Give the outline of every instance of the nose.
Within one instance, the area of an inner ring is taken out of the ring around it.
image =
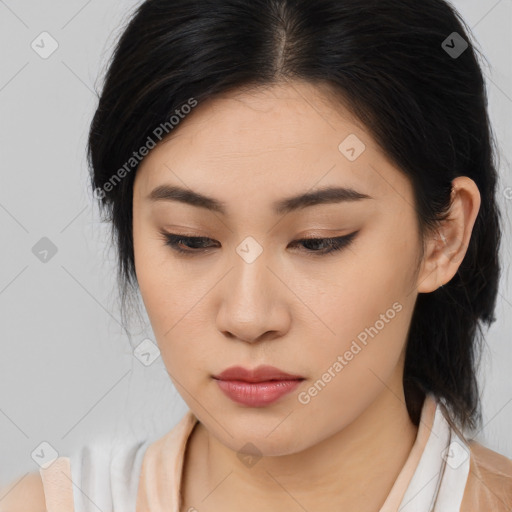
[[[265,257],[261,256],[249,264],[243,258],[235,259],[234,266],[221,284],[218,290],[219,295],[218,300],[219,307],[216,318],[218,330],[228,337],[242,341],[252,343],[263,340],[269,340],[281,337],[288,331],[290,324],[290,310],[287,304],[287,299],[292,295],[282,282],[276,275],[276,271],[270,268]]]

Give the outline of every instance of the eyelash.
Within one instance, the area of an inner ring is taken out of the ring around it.
[[[311,238],[299,239],[292,242],[296,244],[316,242],[329,244],[328,249],[318,251],[312,250],[305,251],[315,256],[321,256],[335,253],[349,246],[359,231],[356,231],[351,234],[339,237],[329,238]],[[170,233],[163,231],[161,233],[164,238],[165,245],[170,246],[172,250],[182,255],[189,256],[196,255],[208,250],[206,247],[200,247],[185,249],[181,248],[179,244],[184,241],[189,243],[194,242],[199,243],[211,240],[210,238],[204,237],[192,237]]]

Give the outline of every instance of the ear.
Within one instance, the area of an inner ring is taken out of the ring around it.
[[[459,176],[452,181],[451,204],[449,216],[439,229],[438,234],[434,235],[427,241],[421,269],[417,279],[417,293],[426,293],[434,291],[445,283],[449,282],[456,273],[466,253],[470,240],[473,227],[479,211],[481,200],[478,188],[473,180],[466,176]]]

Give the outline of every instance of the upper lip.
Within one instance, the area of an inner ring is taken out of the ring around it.
[[[261,382],[273,380],[303,380],[302,376],[290,374],[272,366],[263,365],[253,369],[249,369],[239,366],[235,366],[228,368],[217,375],[212,377],[219,380],[236,380],[250,382]]]

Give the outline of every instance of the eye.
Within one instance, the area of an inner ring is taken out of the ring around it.
[[[205,237],[193,237],[174,234],[173,233],[161,232],[165,240],[165,244],[171,247],[175,251],[181,254],[185,254],[189,255],[193,253],[204,252],[207,248],[206,243],[212,239]],[[182,245],[184,245],[188,248],[183,249]],[[188,246],[192,244],[192,247]]]
[[[304,252],[314,255],[325,255],[339,251],[346,247],[351,243],[358,233],[358,230],[348,235],[331,238],[306,238],[293,241],[290,245],[293,246],[301,245],[306,248]],[[161,234],[163,235],[165,244],[169,246],[176,252],[183,255],[192,255],[206,252],[209,249],[208,242],[216,242],[208,237],[194,237],[175,234],[162,231]],[[318,250],[318,246],[323,247]]]
[[[358,233],[358,230],[348,235],[331,238],[307,238],[294,241],[292,245],[302,244],[303,247],[314,247],[323,246],[324,248],[319,250],[317,249],[308,249],[307,252],[320,255],[324,255],[339,251],[346,247],[351,243]]]

